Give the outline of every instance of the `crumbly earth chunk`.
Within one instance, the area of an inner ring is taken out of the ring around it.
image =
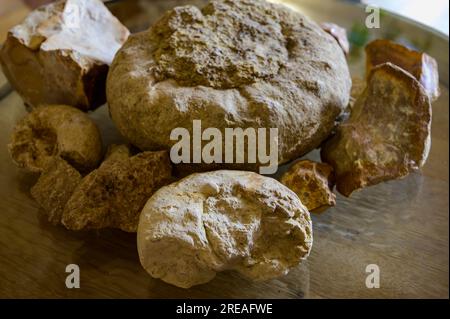
[[[61,224],[61,219],[65,205],[80,182],[82,178],[79,172],[64,160],[58,157],[54,157],[45,167],[36,184],[31,189],[31,195],[43,209],[50,222],[55,225]]]
[[[65,104],[74,106],[82,110],[92,109],[104,103],[106,99],[105,92],[105,84],[108,67],[111,63],[115,53],[127,39],[129,32],[108,10],[100,0],[62,0],[39,8],[30,13],[24,21],[10,30],[6,41],[0,51],[0,62],[6,76],[13,87],[22,97],[25,103],[30,106],[37,106],[41,104]]]
[[[178,141],[170,139],[172,130],[179,127],[188,129],[192,136],[193,120],[202,119],[202,128],[218,128],[224,136],[225,128],[278,128],[278,163],[284,163],[314,149],[327,137],[334,126],[335,119],[348,104],[351,81],[345,56],[335,39],[306,17],[283,6],[261,1],[239,0],[212,0],[202,9],[192,6],[177,7],[168,12],[148,30],[131,36],[117,54],[108,75],[107,86],[107,95],[111,116],[119,131],[133,144],[143,150],[169,149]],[[257,169],[259,164],[248,163],[247,148],[243,154],[249,169]],[[229,164],[220,164],[220,168],[229,167]],[[202,162],[198,167],[209,165]]]
[[[413,75],[424,87],[432,102],[440,96],[439,81],[439,77],[437,61],[433,58],[425,53],[411,50],[401,45],[388,40],[378,39],[368,44],[365,49],[367,57],[366,58],[366,74],[369,75],[375,66],[388,62],[398,66]]]
[[[98,169],[93,171],[83,179],[70,198],[64,210],[62,222],[65,227],[71,230],[82,230],[108,228],[118,228],[127,232],[136,232],[139,215],[148,198],[158,189],[171,181],[171,165],[167,152],[145,152],[129,157],[123,147],[115,147]]]
[[[206,173],[194,174],[161,189],[150,198],[141,213],[138,230],[138,248],[141,264],[151,276],[182,288],[186,288],[211,281],[218,271],[233,270],[252,280],[266,280],[286,274],[308,256],[312,246],[312,227],[309,212],[302,204],[296,194],[274,179],[250,172],[240,171],[215,171]]]
[[[347,32],[345,28],[341,27],[340,26],[333,23],[327,22],[323,22],[325,23],[321,23],[321,27],[327,32],[333,36],[339,44],[341,48],[347,56],[349,53],[350,49],[350,45],[347,36]]]
[[[423,166],[427,158],[431,143],[431,106],[429,98],[422,85],[409,73],[390,63],[386,63],[374,68],[368,80],[367,88],[355,103],[349,119],[339,127],[336,135],[327,142],[321,151],[322,160],[332,165],[335,171],[338,191],[347,197],[355,190],[389,180],[403,177]]]
[[[88,172],[96,167],[101,160],[102,152],[102,143],[100,133],[94,122],[90,119],[88,115],[77,109],[66,105],[48,105],[46,106],[41,106],[35,109],[18,122],[13,131],[10,144],[8,146],[10,154],[14,162],[20,167],[31,172],[41,172],[48,161],[57,156],[62,158],[81,172]]]
[[[319,213],[336,204],[336,197],[333,193],[332,190],[334,186],[334,179],[333,168],[329,165],[325,163],[319,163],[308,160],[301,160],[292,165],[286,173],[284,173],[280,182],[296,193],[302,202],[310,212]]]

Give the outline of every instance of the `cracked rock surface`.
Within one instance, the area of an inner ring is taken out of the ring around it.
[[[194,174],[159,190],[149,199],[142,211],[138,227],[138,251],[142,265],[151,276],[185,289],[212,280],[218,271],[233,270],[252,280],[266,280],[286,274],[308,256],[312,246],[312,227],[309,212],[302,204],[296,194],[277,181],[251,172],[222,170],[208,173]]]
[[[156,152],[145,152],[132,156],[127,146],[123,145],[111,146],[105,160],[100,167],[84,177],[72,194],[65,207],[62,218],[62,225],[71,230],[80,230],[99,229],[111,227],[120,229],[127,232],[136,232],[140,212],[148,199],[157,189],[171,181],[171,166],[168,154],[164,151]]]
[[[119,131],[135,145],[144,150],[168,149],[177,142],[169,140],[172,129],[179,127],[186,128],[192,133],[193,120],[200,119],[204,128],[211,127],[218,128],[223,133],[225,127],[251,127],[278,128],[279,163],[284,163],[308,152],[319,145],[329,134],[333,127],[335,119],[348,104],[351,81],[344,54],[335,39],[314,22],[303,15],[282,6],[262,1],[238,0],[213,0],[201,9],[193,6],[178,7],[169,11],[147,31],[131,36],[117,54],[110,69],[107,82],[107,95],[111,116]]]

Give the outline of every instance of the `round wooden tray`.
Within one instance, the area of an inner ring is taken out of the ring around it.
[[[432,146],[428,162],[420,173],[413,174],[402,180],[393,181],[365,189],[348,199],[338,195],[337,206],[320,215],[313,215],[314,243],[312,252],[307,261],[282,278],[262,283],[252,283],[233,273],[222,273],[209,283],[186,290],[169,285],[148,276],[139,263],[135,235],[113,230],[78,233],[50,225],[40,214],[38,206],[30,197],[29,190],[37,177],[22,173],[11,162],[6,147],[14,123],[26,113],[19,95],[9,89],[2,74],[0,76],[0,297],[49,297],[53,298],[106,297],[161,298],[288,298],[423,297],[448,298],[449,260],[449,179],[449,155],[448,37],[413,22],[385,12],[381,15],[381,28],[368,30],[364,26],[366,15],[363,7],[349,3],[333,1],[281,1],[320,22],[327,21],[334,22],[347,28],[352,45],[349,63],[353,76],[364,76],[364,44],[374,38],[387,38],[412,45],[436,58],[439,63],[442,95],[433,105]],[[199,3],[204,1],[159,0],[142,2],[134,1],[115,1],[108,6],[133,31],[143,30],[165,10],[178,4]],[[91,115],[101,128],[106,145],[121,140],[108,116],[107,107],[103,106]],[[81,275],[81,289],[67,289],[65,285],[65,266],[72,263],[79,264]],[[366,288],[366,267],[370,264],[378,264],[381,276],[380,289]],[[318,152],[312,152],[307,158],[318,159]]]

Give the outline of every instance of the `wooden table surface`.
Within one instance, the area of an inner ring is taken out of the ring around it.
[[[320,215],[313,215],[314,241],[312,252],[307,261],[282,278],[262,283],[252,283],[233,273],[219,274],[212,282],[186,290],[177,288],[150,277],[140,266],[136,249],[136,235],[114,230],[107,230],[96,232],[71,232],[61,227],[54,227],[41,217],[40,210],[30,196],[29,190],[37,177],[21,172],[11,162],[6,147],[14,123],[26,113],[21,99],[14,91],[0,99],[0,297],[15,298],[19,297],[72,298],[86,297],[185,298],[243,297],[268,298],[350,298],[356,297],[383,298],[409,297],[414,298],[448,298],[449,262],[449,170],[449,121],[448,70],[448,44],[448,39],[438,38],[428,31],[395,20],[401,36],[413,36],[418,44],[425,36],[432,41],[426,49],[438,59],[441,68],[442,96],[433,104],[432,146],[429,159],[423,170],[404,179],[371,187],[357,193],[349,199],[338,196],[337,206]],[[328,1],[321,2],[321,9],[312,1],[290,1],[291,6],[298,7],[316,20],[337,22],[350,29],[352,21],[362,21],[364,10]],[[104,106],[91,115],[100,126],[106,144],[121,141],[107,114],[108,109]],[[65,267],[74,263],[80,266],[81,289],[67,289]],[[370,264],[377,264],[380,270],[380,289],[368,289],[365,284],[367,275],[366,266]],[[349,59],[351,71],[361,77],[363,57],[356,52]],[[160,9],[172,4],[176,1],[156,1]],[[313,159],[319,159],[316,151],[307,156]]]

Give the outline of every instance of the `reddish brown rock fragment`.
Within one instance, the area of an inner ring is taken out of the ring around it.
[[[431,142],[431,105],[427,93],[421,84],[409,73],[390,63],[386,63],[374,68],[369,76],[367,87],[357,101],[352,109],[349,119],[338,128],[337,134],[328,141],[321,150],[322,160],[332,165],[335,171],[338,191],[346,196],[359,189],[382,182],[403,177],[423,166],[427,158]]]
[[[439,77],[437,61],[433,58],[425,53],[411,50],[401,45],[388,40],[378,39],[368,44],[365,49],[366,51],[366,73],[368,77],[372,69],[378,65],[389,62],[399,67],[413,75],[423,86],[432,101],[438,98],[440,94],[439,83]]]
[[[82,178],[79,172],[64,160],[58,157],[56,157],[49,161],[46,165],[36,184],[31,189],[32,196],[43,209],[48,219],[52,224],[57,225],[61,223],[61,219],[65,205],[80,182]]]
[[[301,201],[307,208],[311,212],[319,213],[336,204],[336,196],[333,194],[332,189],[334,185],[334,179],[333,168],[329,165],[325,163],[319,163],[308,160],[301,160],[292,165],[286,173],[281,177],[281,182],[297,194]]]
[[[171,165],[167,152],[144,152],[130,157],[122,147],[116,147],[109,155],[99,168],[85,177],[72,195],[65,208],[62,222],[68,229],[75,230],[98,229],[110,227],[132,232],[136,232],[140,212],[151,195],[162,186],[171,181]]]

